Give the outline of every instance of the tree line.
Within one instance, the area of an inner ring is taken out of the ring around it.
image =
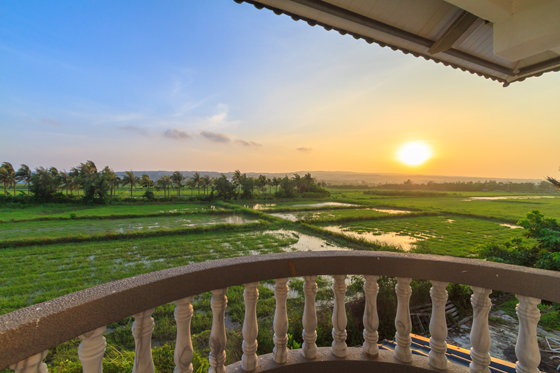
[[[253,178],[236,170],[231,179],[222,174],[216,178],[212,178],[207,175],[203,176],[196,172],[190,179],[177,170],[169,176],[163,176],[156,180],[151,179],[147,173],[137,177],[132,171],[127,171],[121,178],[108,166],[99,171],[94,162],[88,161],[71,168],[69,172],[61,171],[54,167],[47,168],[39,167],[32,171],[26,164],[21,164],[17,170],[8,162],[3,162],[0,168],[0,182],[4,187],[4,195],[9,195],[12,187],[14,198],[16,194],[16,186],[19,182],[27,185],[27,195],[38,201],[59,201],[73,199],[77,196],[86,202],[93,201],[103,202],[114,197],[119,186],[130,188],[130,195],[132,199],[134,189],[140,187],[145,189],[144,197],[151,200],[155,198],[152,190],[163,191],[164,197],[171,198],[171,192],[176,191],[176,197],[181,198],[181,190],[190,189],[192,198],[205,200],[220,199],[224,200],[237,199],[250,199],[256,196],[273,196],[277,198],[291,198],[298,195],[317,196],[328,196],[324,182],[319,182],[308,173],[303,176],[296,174],[292,177],[276,178],[268,178],[264,175]],[[194,196],[194,189],[199,193]],[[84,195],[79,196],[82,190]]]
[[[492,180],[481,182],[480,181],[474,182],[473,181],[465,182],[460,181],[454,182],[436,182],[430,181],[426,183],[415,183],[410,180],[405,181],[401,183],[391,183],[381,184],[374,186],[367,186],[366,189],[382,189],[405,190],[420,190],[439,191],[458,192],[481,191],[497,191],[520,192],[553,192],[555,187],[560,187],[560,183],[550,177],[536,184],[531,182],[523,182],[519,183],[511,182],[504,183]]]

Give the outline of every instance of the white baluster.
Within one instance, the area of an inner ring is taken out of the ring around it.
[[[431,336],[430,341],[429,364],[434,368],[443,370],[447,369],[447,360],[445,355],[447,350],[447,345],[446,340],[448,333],[445,310],[448,297],[448,294],[446,289],[448,282],[431,281],[432,287],[430,291],[430,295],[432,300],[432,313],[429,328]]]
[[[367,356],[373,357],[378,355],[378,331],[379,321],[377,309],[377,297],[379,288],[377,282],[379,276],[365,275],[365,282],[363,287],[365,296],[365,307],[363,319],[364,328],[363,335],[364,338],[363,351]]]
[[[47,365],[43,361],[48,354],[48,350],[41,353],[32,356],[28,358],[10,366],[9,369],[13,370],[17,373],[48,373]]]
[[[177,328],[176,345],[174,355],[175,368],[173,373],[192,373],[193,371],[192,361],[193,357],[193,350],[190,325],[193,315],[193,308],[191,304],[193,297],[191,296],[175,301],[176,307],[174,311],[174,315],[176,322]]]
[[[412,292],[410,285],[412,279],[408,278],[397,278],[397,284],[395,288],[398,300],[397,312],[395,322],[396,329],[397,331],[395,337],[396,344],[395,351],[395,357],[399,360],[407,363],[412,361],[411,342],[411,338],[410,334],[412,329],[412,325],[410,315],[409,302]]]
[[[288,355],[287,348],[288,338],[287,334],[288,328],[287,305],[286,303],[289,289],[287,284],[289,279],[287,278],[284,278],[275,280],[276,283],[274,289],[276,300],[276,305],[274,321],[274,336],[273,340],[275,346],[273,350],[274,362],[281,364],[287,362]]]
[[[315,300],[317,289],[316,281],[319,276],[315,275],[313,276],[304,276],[305,281],[303,287],[305,297],[305,301],[303,319],[303,325],[304,329],[302,335],[303,340],[302,351],[303,356],[308,359],[312,359],[316,358],[317,352],[317,347],[316,343],[317,335],[316,329],[317,325],[317,317],[316,313]]]
[[[224,289],[212,290],[213,296],[211,300],[211,306],[213,314],[213,320],[209,344],[210,346],[210,353],[209,358],[210,366],[209,373],[225,373],[225,367],[226,353],[225,349],[227,340],[226,336],[225,319],[225,315],[227,304],[227,295],[226,297],[227,288]]]
[[[515,296],[520,300],[516,310],[519,320],[519,332],[515,352],[518,360],[516,364],[516,371],[522,373],[535,373],[539,372],[538,368],[541,358],[537,337],[537,326],[540,319],[540,312],[537,307],[541,300],[535,298],[518,295]]]
[[[135,373],[152,373],[155,371],[152,357],[151,344],[151,339],[154,328],[154,321],[151,316],[155,309],[150,309],[143,312],[133,315],[135,320],[132,327],[132,331],[135,342],[135,353],[134,364],[132,372]]]
[[[471,350],[470,354],[472,362],[470,364],[470,371],[475,372],[490,373],[489,366],[491,360],[489,352],[491,347],[491,339],[489,331],[488,318],[491,305],[490,295],[493,290],[472,286],[473,294],[471,297],[471,301],[473,309],[473,321],[470,335],[471,345]]]
[[[106,326],[104,326],[79,336],[82,341],[79,346],[78,355],[82,365],[83,373],[102,373],[103,358],[107,344],[103,334],[106,329]]]
[[[255,370],[258,364],[257,355],[256,353],[258,345],[257,339],[258,333],[257,313],[256,310],[259,293],[257,287],[259,283],[254,281],[253,283],[245,284],[246,287],[244,291],[245,311],[245,317],[242,331],[244,340],[242,346],[243,351],[242,360],[242,366],[243,370],[249,372]]]
[[[347,276],[345,275],[333,275],[334,282],[333,283],[334,300],[332,320],[333,325],[332,334],[333,338],[332,347],[332,353],[338,357],[346,357],[347,353],[347,346],[346,342],[347,334],[346,330],[347,318],[345,307],[345,295],[347,288],[345,280]]]

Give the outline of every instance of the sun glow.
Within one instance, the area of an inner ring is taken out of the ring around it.
[[[423,163],[432,157],[432,153],[431,148],[427,145],[421,142],[412,142],[404,145],[399,148],[398,153],[397,159],[406,164],[411,166],[415,166],[419,165]]]

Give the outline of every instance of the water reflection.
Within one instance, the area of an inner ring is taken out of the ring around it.
[[[528,199],[535,199],[554,198],[558,198],[560,197],[552,196],[491,196],[487,197],[471,197],[463,201],[473,201],[480,200],[478,201],[497,200],[506,200],[513,199],[511,200]]]
[[[289,237],[298,238],[297,242],[288,246],[283,249],[288,252],[299,251],[318,251],[341,250],[349,251],[350,249],[345,247],[341,247],[327,241],[321,238],[316,237],[300,233],[295,231],[289,230],[279,229],[281,230],[270,231],[266,231],[262,234],[271,234],[276,236],[280,238],[284,238]]]
[[[338,226],[325,226],[323,229],[342,234],[355,238],[364,239],[370,242],[384,243],[389,245],[401,247],[404,251],[409,251],[414,247],[415,243],[422,240],[418,238],[401,234],[396,232],[385,232],[375,229],[372,231],[354,231],[349,228]],[[423,238],[430,238],[427,236]]]

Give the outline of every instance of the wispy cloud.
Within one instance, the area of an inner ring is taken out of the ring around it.
[[[235,142],[237,144],[245,146],[252,146],[259,147],[263,145],[258,143],[257,143],[253,141],[247,141],[240,139],[236,139]]]
[[[231,141],[229,137],[223,133],[206,131],[201,131],[200,134],[203,137],[211,141],[221,143],[228,143]]]
[[[45,124],[46,123],[60,127],[63,125],[61,123],[51,119],[47,118],[43,118],[42,120]]]
[[[233,121],[228,118],[229,109],[228,105],[224,104],[218,104],[217,113],[211,116],[207,117],[202,120],[202,124],[206,128],[210,128],[214,129],[219,128],[225,128],[234,126],[240,123],[239,121]]]
[[[163,134],[163,136],[170,139],[179,140],[186,140],[191,137],[190,136],[186,131],[184,131],[174,128],[176,129],[167,129]]]
[[[124,131],[132,133],[136,133],[144,136],[148,136],[148,135],[147,131],[143,128],[138,127],[133,125],[128,124],[126,125],[117,127],[120,129]]]
[[[306,153],[313,151],[313,149],[312,148],[304,147],[300,147],[295,150],[302,152],[308,152]]]

